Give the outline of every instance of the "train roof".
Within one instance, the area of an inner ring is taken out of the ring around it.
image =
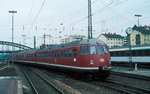
[[[68,43],[57,45],[52,45],[46,48],[36,49],[32,50],[28,50],[20,52],[18,53],[23,53],[28,52],[32,53],[33,52],[42,51],[56,49],[66,48],[70,47],[82,45],[86,45],[90,44],[88,45],[93,44],[99,44],[106,45],[106,43],[101,40],[95,38],[93,39],[86,39],[78,41],[76,41]]]
[[[150,49],[150,44],[146,45],[135,45],[131,46],[131,50],[137,50]],[[109,48],[109,51],[122,51],[129,50],[129,46],[122,46],[120,47],[115,47]]]

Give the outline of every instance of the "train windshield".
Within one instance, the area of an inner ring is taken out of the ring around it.
[[[96,46],[90,46],[90,53],[91,55],[95,55],[96,53]]]
[[[99,55],[104,54],[104,53],[102,45],[98,45],[97,48],[98,54],[101,54]]]
[[[109,54],[109,53],[108,49],[106,45],[103,46],[103,47],[105,54]]]

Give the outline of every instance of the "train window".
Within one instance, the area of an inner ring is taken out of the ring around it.
[[[52,53],[50,51],[49,56],[52,57]]]
[[[54,52],[52,52],[51,55],[51,57],[54,57]]]
[[[64,57],[67,57],[68,55],[68,53],[66,49],[64,52]]]
[[[72,57],[72,51],[71,48],[68,52],[68,57]]]
[[[105,54],[109,54],[107,46],[104,45],[103,47]]]
[[[77,57],[77,49],[73,49],[73,57]]]
[[[59,50],[57,53],[58,58],[59,57],[61,57],[61,52]]]
[[[119,56],[119,51],[117,51],[116,54],[116,56]]]
[[[61,57],[63,57],[63,51],[61,51]]]
[[[57,57],[57,52],[54,52],[54,57]]]
[[[87,55],[89,54],[89,46],[85,46],[84,49],[84,54]]]
[[[145,56],[150,56],[150,50],[145,50]]]
[[[131,51],[132,55],[132,56],[136,56],[136,51],[131,50],[133,51]]]
[[[98,54],[104,54],[104,53],[103,49],[101,45],[99,45],[97,46],[98,52]]]
[[[113,52],[110,52],[110,56],[114,56]]]
[[[80,46],[80,54],[83,54],[84,47],[82,46]]]
[[[96,53],[96,47],[94,46],[90,46],[90,53],[91,55],[95,55]]]
[[[122,51],[121,54],[121,56],[125,56],[125,51]]]

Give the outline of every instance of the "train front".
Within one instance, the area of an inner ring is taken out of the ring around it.
[[[82,61],[80,62],[84,62],[83,65],[84,66],[89,68],[89,71],[88,72],[95,76],[96,76],[102,79],[106,79],[110,74],[111,67],[111,63],[110,56],[107,45],[102,41],[97,39],[90,39],[87,44],[86,42],[84,45],[80,46],[80,54],[82,55],[79,57],[83,59],[81,59]]]

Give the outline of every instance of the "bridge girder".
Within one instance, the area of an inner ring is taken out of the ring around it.
[[[33,49],[33,48],[26,46],[21,44],[15,43],[4,41],[0,41],[0,44],[3,45],[7,45],[16,47],[24,50]]]

